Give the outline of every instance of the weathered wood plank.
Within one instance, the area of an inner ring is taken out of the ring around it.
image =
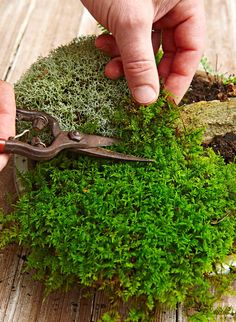
[[[66,293],[60,292],[55,292],[49,295],[41,304],[41,306],[39,302],[39,309],[36,317],[38,322],[43,322],[47,321],[54,322],[70,322],[77,321],[90,322],[91,320],[92,309],[93,305],[94,293],[91,289],[87,288],[75,287],[71,291]]]
[[[84,7],[83,13],[81,17],[78,33],[78,36],[89,35],[97,35],[101,33],[101,32],[96,21],[95,20],[85,8]]]
[[[63,1],[65,0],[37,0],[33,11],[32,12],[18,50],[11,70],[8,76],[8,80],[12,83],[16,82],[20,77],[39,56],[44,56],[48,54],[50,50],[62,44],[69,42],[78,35],[81,16],[84,11],[81,2],[77,0]]]
[[[92,33],[97,33],[97,25],[78,0],[49,0],[0,0],[0,37],[1,41],[0,62],[0,77],[4,78],[8,73],[8,80],[14,83],[39,55],[47,55],[51,49],[68,42],[77,35]],[[66,294],[57,292],[51,295],[43,303],[43,286],[39,283],[32,280],[31,275],[21,274],[21,269],[23,262],[20,257],[26,253],[18,247],[13,246],[0,253],[0,303],[0,321],[7,322],[53,322],[65,322],[74,321],[83,322],[98,321],[99,317],[109,308],[109,302],[103,293],[97,293],[95,297],[92,291],[76,288]],[[206,53],[214,67],[217,52],[220,71],[236,71],[235,51],[236,19],[235,0],[205,0],[208,14],[208,39]],[[0,177],[2,198],[7,208],[6,195],[6,190],[2,188],[4,182],[5,188],[12,184],[12,177],[8,174],[3,177],[1,173]],[[156,313],[156,321],[175,321],[175,311],[165,311]],[[223,300],[222,305],[228,305],[228,303],[236,303],[233,296]],[[184,319],[179,310],[178,321]],[[88,298],[84,295],[88,293]]]
[[[173,309],[163,308],[162,310],[158,310],[155,315],[155,320],[154,318],[153,322],[173,322],[178,321],[178,322],[180,321],[176,320],[177,315],[177,311]]]
[[[94,303],[94,290],[84,287],[75,286],[71,292],[67,292],[64,296],[63,307],[62,305],[61,315],[59,320],[56,320],[59,322],[76,321],[91,322],[92,311]]]
[[[111,307],[110,302],[108,298],[104,292],[100,291],[99,291],[97,292],[96,292],[92,309],[91,321],[96,322],[99,320],[104,313],[109,311]]]
[[[0,321],[5,322],[31,322],[35,321],[40,322],[68,322],[77,321],[90,322],[91,320],[94,297],[94,291],[88,288],[74,287],[71,291],[67,292],[58,291],[52,293],[46,297],[45,294],[45,289],[41,282],[33,280],[32,274],[26,273],[21,273],[21,267],[17,266],[20,268],[14,276],[14,282],[11,288],[11,293],[8,300],[7,307],[4,313],[4,317]]]
[[[3,322],[7,322],[18,321],[22,322],[35,321],[37,316],[38,311],[42,302],[43,288],[42,284],[33,280],[31,274],[27,273],[22,273],[21,269],[22,268],[18,266],[16,277],[12,287],[7,308]]]
[[[217,70],[219,73],[236,74],[236,7],[236,0],[205,0],[206,13],[207,19],[207,37],[205,55],[209,60],[213,68]]]
[[[17,297],[14,296],[14,301],[11,294],[16,292],[16,285],[18,284],[18,280],[20,277],[20,271],[22,267],[22,262],[20,258],[21,252],[21,248],[14,246],[10,246],[5,249],[0,251],[0,309],[0,321],[4,321],[5,318],[9,309],[12,306],[13,302],[17,300]]]
[[[5,80],[9,67],[14,60],[15,53],[23,35],[31,13],[33,9],[35,4],[35,0],[10,0],[0,0],[0,37],[1,41],[0,60],[0,78]]]
[[[98,291],[97,293],[96,291],[94,302],[92,316],[91,320],[94,322],[98,322],[101,318],[104,313],[109,311],[112,310],[112,305],[109,299],[106,294],[102,291]],[[156,310],[155,315],[153,322],[175,322],[177,314],[175,309],[170,309],[164,307],[164,306],[160,309]],[[121,321],[124,321],[132,305],[131,301],[126,303],[120,303],[120,305],[118,305],[118,310],[120,315]]]

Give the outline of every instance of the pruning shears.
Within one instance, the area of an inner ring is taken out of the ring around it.
[[[106,149],[104,147],[118,144],[119,140],[115,138],[106,137],[97,135],[91,135],[75,131],[62,131],[56,118],[44,112],[31,110],[17,109],[16,114],[16,119],[19,121],[27,121],[32,123],[32,128],[37,134],[46,127],[49,126],[53,139],[50,145],[48,147],[43,143],[38,135],[32,137],[31,142],[28,143],[18,140],[21,135],[17,135],[6,140],[0,138],[0,153],[12,153],[21,155],[33,160],[49,160],[55,157],[60,151],[68,149],[72,150],[77,153],[88,155],[100,158],[104,158],[123,161],[150,162],[153,160],[120,153]]]

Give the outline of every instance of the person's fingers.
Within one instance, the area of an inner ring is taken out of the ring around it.
[[[113,58],[105,67],[105,75],[109,78],[113,80],[117,80],[118,79],[124,75],[123,64],[121,58],[122,57],[115,57],[117,58]]]
[[[125,74],[129,87],[134,98],[138,103],[146,105],[152,103],[157,99],[159,92],[159,83],[155,61],[154,53],[152,52],[158,50],[160,43],[160,33],[157,32],[151,33],[151,25],[147,34],[142,32],[130,31],[129,36],[125,35],[118,37],[119,41],[119,48],[115,38],[111,35],[102,35],[98,37],[95,44],[97,48],[98,48],[113,58],[105,67],[105,75],[114,80],[119,78]]]
[[[120,77],[124,76],[123,64],[121,59],[119,50],[114,37],[111,35],[103,34],[105,35],[100,35],[96,40],[95,44],[97,48],[112,57],[113,57],[110,62],[106,64],[105,71],[105,75],[109,78],[115,80],[119,79]],[[152,41],[153,49],[154,53],[158,52],[160,44],[160,39],[161,37],[160,32],[153,31],[155,32],[152,32]]]
[[[162,36],[161,31],[152,31],[152,38],[151,36],[153,49],[154,54],[156,54],[159,50],[160,49],[161,37]]]
[[[96,48],[97,48],[105,53],[111,57],[116,57],[120,56],[120,52],[115,39],[112,35],[108,34],[101,34],[96,38],[95,43]],[[161,32],[159,31],[152,31],[152,44],[154,53],[157,53],[159,49],[160,45],[161,37]]]
[[[198,65],[199,60],[200,58],[194,52],[190,51],[186,51],[182,53],[169,53],[165,54],[159,66],[159,72],[161,79],[163,79],[164,86],[173,98],[177,105],[181,100],[188,89],[192,80]],[[189,68],[186,68],[188,64]]]
[[[183,10],[184,3],[187,7],[188,5],[187,1],[183,1],[175,11],[172,15],[172,20],[167,16],[165,21],[162,22],[166,27],[163,32],[163,36],[162,45],[164,53],[163,57],[158,67],[160,77],[164,80],[164,84],[167,90],[174,95],[174,98],[177,104],[182,99],[190,84],[201,58],[205,41],[205,22],[204,11],[202,1],[195,2],[195,6],[191,6],[191,10]],[[178,15],[178,12],[184,12],[187,16],[187,17],[183,15],[180,22],[180,15],[177,19],[174,15]],[[171,26],[175,20],[175,26]]]
[[[7,83],[0,80],[0,138],[4,139],[8,139],[10,136],[14,136],[15,134],[15,114],[16,112],[14,91],[11,85]],[[5,167],[8,161],[9,157],[8,155],[4,154],[0,154],[0,171]]]
[[[155,3],[151,0],[145,2],[144,0],[136,2],[124,0],[116,1],[109,0],[103,1],[82,0],[83,3],[94,17],[98,21],[112,33],[116,40],[116,44],[121,57],[125,76],[132,95],[137,102],[141,104],[147,105],[155,101],[159,94],[159,82],[155,59],[153,52],[151,37],[152,31],[152,25],[158,3],[160,2]],[[101,45],[107,53],[106,45]],[[112,54],[116,56],[117,52]]]
[[[96,38],[95,43],[96,48],[97,48],[102,51],[106,54],[112,57],[116,57],[120,55],[120,53],[114,37],[111,35],[106,34],[102,34]]]
[[[202,55],[202,45],[199,44],[198,46],[194,45],[190,45],[174,51],[170,48],[164,51],[164,55],[162,60],[159,66],[159,73],[164,80],[164,84],[168,91],[174,95],[176,103],[177,103],[181,100],[188,88],[191,82],[200,60]],[[184,29],[187,28],[188,22],[184,22],[186,25],[180,26]],[[163,37],[170,40],[172,38],[163,34]],[[191,20],[189,22],[191,25]]]
[[[96,20],[112,32],[113,36],[102,36],[96,42],[96,46],[108,54],[113,57],[121,57],[124,72],[128,85],[135,100],[139,103],[147,105],[157,99],[159,92],[159,80],[154,57],[151,38],[157,36],[158,39],[154,40],[154,44],[158,46],[160,39],[160,31],[163,31],[163,43],[164,56],[159,66],[160,75],[164,78],[166,88],[176,96],[176,101],[180,100],[186,91],[194,74],[201,56],[204,40],[204,5],[203,0],[168,0],[164,1],[142,0],[134,2],[130,0],[123,0],[117,1],[109,0],[103,1],[81,0]],[[119,59],[115,59],[108,63],[105,74],[114,79],[118,78],[122,71],[122,66]],[[152,28],[157,31],[157,34],[152,34]],[[154,52],[158,49],[154,47]]]
[[[119,47],[123,64],[124,73],[133,97],[139,104],[147,105],[155,101],[159,94],[159,81],[151,39],[151,23],[141,28],[131,28],[128,33],[119,32],[116,36],[117,45]]]

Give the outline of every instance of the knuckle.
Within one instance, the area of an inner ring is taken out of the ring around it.
[[[126,62],[125,68],[127,72],[135,74],[135,75],[150,72],[153,70],[153,61],[149,60],[146,60],[142,61],[138,60],[136,61],[130,61]]]
[[[122,25],[128,30],[135,28],[136,29],[142,29],[142,28],[144,25],[144,20],[140,18],[142,17],[137,17],[134,19],[135,18],[131,16],[127,16],[123,18]]]
[[[111,9],[112,14],[112,18],[117,17],[117,21],[120,26],[126,30],[129,30],[135,28],[142,29],[145,25],[149,23],[148,19],[144,19],[144,18],[143,14],[140,14],[140,10],[136,7],[129,8],[131,7],[126,3],[122,6],[118,6],[120,7],[118,9],[115,5],[112,11]]]

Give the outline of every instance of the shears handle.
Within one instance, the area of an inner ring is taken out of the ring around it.
[[[6,140],[2,138],[0,138],[0,154],[5,153],[5,150]]]

